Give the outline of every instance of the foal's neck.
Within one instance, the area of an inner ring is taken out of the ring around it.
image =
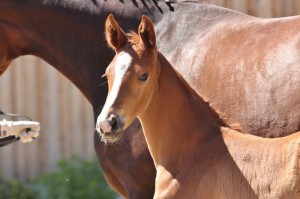
[[[149,149],[156,165],[164,163],[160,162],[170,160],[172,165],[172,158],[176,162],[189,151],[194,150],[196,145],[201,145],[202,142],[207,142],[215,137],[220,135],[220,127],[223,123],[219,117],[209,106],[186,82],[173,68],[167,60],[159,53],[159,63],[161,66],[161,70],[158,82],[158,92],[152,96],[151,102],[143,114],[139,116],[144,130]]]

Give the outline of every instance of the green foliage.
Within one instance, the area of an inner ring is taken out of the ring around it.
[[[0,199],[74,199],[80,199],[84,198],[93,199],[108,199],[116,197],[114,193],[106,183],[95,158],[93,160],[83,161],[76,157],[74,157],[68,160],[63,160],[59,162],[59,170],[51,173],[42,174],[30,182],[22,183],[16,180],[6,181],[6,182],[0,179]],[[3,182],[4,186],[1,186]]]
[[[30,188],[16,179],[6,180],[0,176],[0,199],[29,199],[34,198],[34,191]]]

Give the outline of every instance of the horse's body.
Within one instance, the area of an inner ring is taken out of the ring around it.
[[[109,92],[107,100],[97,122],[98,130],[106,141],[116,141],[123,131],[132,121],[136,116],[140,119],[149,148],[157,170],[155,194],[153,198],[174,199],[192,198],[215,199],[225,198],[229,199],[282,198],[289,199],[300,198],[300,132],[281,138],[263,138],[249,134],[244,134],[223,126],[223,122],[210,106],[202,99],[172,67],[162,54],[158,53],[155,44],[155,36],[152,22],[144,16],[139,29],[139,36],[135,35],[120,47],[116,47],[113,43],[116,34],[110,34],[109,26],[107,30],[109,45],[116,49],[116,56],[109,66],[106,73],[109,81]],[[107,24],[114,24],[114,20],[110,15]],[[113,29],[117,30],[119,26],[115,24]],[[111,121],[112,116],[116,118]]]
[[[81,2],[68,0],[60,1],[34,1],[0,0],[0,71],[4,71],[11,60],[25,54],[33,54],[45,60],[56,68],[73,82],[81,91],[92,105],[95,115],[105,101],[106,86],[100,86],[106,79],[99,79],[113,55],[113,51],[108,51],[103,32],[104,17],[109,13],[113,13],[124,26],[125,30],[136,29],[142,14],[148,14],[154,21],[161,50],[174,66],[184,66],[177,68],[200,95],[206,98],[229,123],[239,123],[242,129],[250,133],[263,136],[276,137],[293,133],[299,128],[299,61],[298,48],[294,48],[299,40],[299,17],[280,19],[259,19],[218,7],[193,3],[180,3],[172,4],[174,12],[162,1],[89,1]],[[153,198],[155,170],[143,136],[140,125],[137,120],[125,136],[121,146],[111,145],[105,146],[95,133],[95,149],[107,180],[112,187],[121,195],[132,198]],[[265,44],[275,45],[273,49]],[[279,50],[274,50],[277,45]],[[266,53],[261,53],[262,48]],[[288,56],[290,51],[293,56]]]
[[[300,38],[300,16],[275,19],[261,19],[222,9],[211,6],[204,6],[200,8],[196,7],[180,17],[170,17],[168,33],[161,34],[160,23],[156,27],[158,41],[163,41],[157,45],[164,54],[189,83],[205,100],[209,102],[228,124],[240,123],[242,129],[252,134],[264,137],[277,137],[287,135],[300,129],[300,93]],[[201,18],[189,17],[197,16],[197,12],[202,14]],[[193,26],[193,31],[187,31],[189,26]],[[180,41],[181,46],[172,41]]]

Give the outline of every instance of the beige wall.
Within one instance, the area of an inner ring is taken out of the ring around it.
[[[0,148],[0,169],[5,177],[17,177],[23,179],[31,178],[41,171],[49,171],[54,169],[57,161],[64,157],[68,157],[73,154],[79,155],[80,157],[87,158],[91,157],[94,153],[93,146],[93,118],[92,107],[74,85],[52,67],[45,62],[32,56],[26,56],[15,60],[7,71],[0,78],[0,108],[4,111],[23,114],[27,115],[33,119],[41,122],[41,132],[39,137],[31,143],[25,144],[18,142],[5,147]]]
[[[19,142],[6,147],[0,148],[0,169],[6,177],[17,177],[21,179],[31,178],[40,172],[54,170],[57,160],[75,154],[85,158],[91,157],[94,153],[93,146],[93,124],[92,109],[85,98],[82,95],[72,84],[45,62],[31,56],[27,56],[18,59],[14,61],[9,69],[0,78],[0,109],[11,112],[25,114],[36,120],[41,122],[41,133],[39,138],[30,144],[23,144]],[[212,0],[207,2],[231,8],[251,15],[263,17],[275,17],[293,15],[300,13],[300,0]]]

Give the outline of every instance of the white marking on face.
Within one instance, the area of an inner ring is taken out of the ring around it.
[[[115,101],[118,95],[123,78],[126,73],[132,62],[132,58],[129,54],[125,52],[121,52],[118,56],[115,63],[115,73],[113,85],[110,93],[102,110],[99,116],[98,115],[97,123],[104,120],[108,117],[108,111]],[[100,129],[98,131],[98,126],[97,129],[98,133]]]

